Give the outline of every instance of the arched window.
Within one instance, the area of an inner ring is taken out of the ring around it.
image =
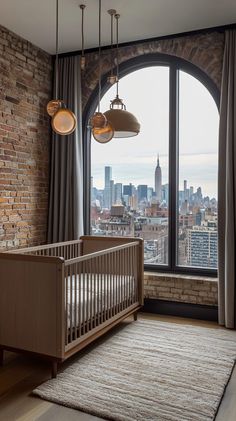
[[[219,117],[218,110],[219,94],[213,82],[201,71],[187,62],[166,56],[151,55],[145,57],[131,60],[121,66],[120,95],[127,107],[138,119],[141,125],[140,134],[136,137],[125,139],[113,139],[109,144],[100,145],[91,137],[91,180],[91,190],[89,220],[92,235],[120,235],[142,237],[145,241],[145,263],[148,269],[185,272],[216,274],[217,268],[217,176],[218,154],[218,129]],[[104,94],[101,104],[101,111],[109,109],[110,102],[115,96],[115,88],[103,84]],[[88,114],[92,113],[96,106],[95,95]]]

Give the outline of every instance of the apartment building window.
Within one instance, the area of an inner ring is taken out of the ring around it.
[[[136,137],[125,139],[113,139],[110,143],[103,145],[97,143],[91,137],[90,150],[90,173],[87,182],[90,187],[89,209],[87,211],[89,229],[92,235],[113,235],[142,237],[144,241],[145,264],[147,269],[167,271],[201,273],[217,275],[217,176],[218,122],[219,118],[217,105],[219,100],[218,92],[212,81],[199,70],[184,61],[166,57],[151,55],[142,60],[134,59],[121,69],[120,96],[124,98],[128,109],[136,115],[141,124],[141,133]],[[116,95],[114,86],[105,91],[100,108],[104,110],[109,108],[110,100]],[[94,99],[93,110],[96,104]]]

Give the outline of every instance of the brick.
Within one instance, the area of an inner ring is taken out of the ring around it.
[[[50,130],[50,121],[46,112],[46,104],[51,98],[52,66],[51,56],[4,28],[0,26],[0,71],[1,85],[4,89],[0,94],[0,223],[0,250],[44,243],[46,239],[48,197]]]

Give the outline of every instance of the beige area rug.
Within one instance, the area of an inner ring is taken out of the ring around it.
[[[34,390],[34,393],[44,399],[73,408],[81,410],[108,420],[131,421],[209,421],[214,419],[215,415],[233,368],[236,355],[236,332],[218,329],[203,328],[187,325],[144,320],[131,323],[117,331],[117,333],[93,349],[59,374],[57,378],[50,380]]]

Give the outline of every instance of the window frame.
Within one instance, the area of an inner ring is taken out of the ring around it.
[[[220,104],[220,92],[218,88],[211,78],[203,71],[198,67],[184,59],[166,54],[154,53],[152,54],[147,54],[130,59],[120,64],[119,69],[119,74],[121,78],[135,71],[148,67],[160,66],[169,67],[169,177],[168,181],[169,185],[169,207],[168,230],[168,265],[145,265],[146,271],[173,273],[213,277],[217,277],[217,269],[177,266],[178,240],[178,199],[179,177],[179,129],[178,125],[179,119],[179,71],[184,71],[195,78],[204,85],[211,95],[215,102],[219,111]],[[84,230],[87,235],[91,234],[90,223],[90,204],[91,156],[91,131],[89,127],[89,118],[95,111],[97,107],[98,97],[98,84],[90,97],[85,107],[83,115],[83,132],[84,146],[83,150],[84,166]],[[109,90],[110,86],[107,82],[107,74],[103,76],[101,83],[102,96]]]

